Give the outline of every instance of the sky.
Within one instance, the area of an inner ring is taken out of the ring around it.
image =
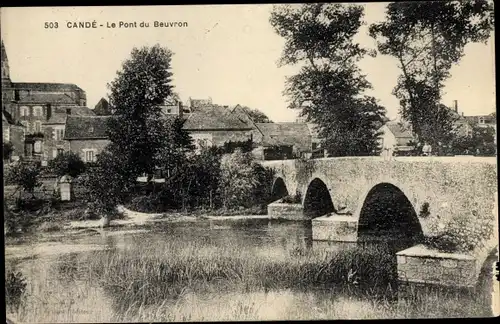
[[[284,40],[274,32],[269,22],[272,5],[151,6],[119,7],[63,7],[1,8],[1,35],[5,45],[9,61],[12,82],[53,82],[78,84],[87,94],[87,105],[93,108],[102,97],[107,97],[108,91],[107,84],[114,79],[124,60],[128,58],[133,47],[151,46],[157,43],[170,49],[174,54],[172,58],[173,86],[185,103],[189,98],[200,99],[211,97],[214,103],[224,105],[234,105],[239,104],[259,109],[275,121],[294,121],[298,112],[287,108],[287,99],[283,94],[286,77],[292,75],[297,71],[297,67],[278,67],[277,63],[283,50]],[[443,103],[451,106],[454,100],[458,100],[459,111],[467,115],[488,114],[496,110],[494,68],[494,40],[493,36],[487,44],[469,44],[459,65],[453,67],[444,91]],[[392,93],[400,72],[394,59],[380,54],[375,58],[366,57],[359,64],[374,88],[368,94],[377,98],[380,104],[386,107],[388,118],[397,118],[399,103]],[[361,28],[355,39],[363,46],[375,49],[375,42],[367,33],[369,24],[383,20],[386,3],[364,3],[366,25]],[[68,22],[97,22],[97,28],[68,28]],[[154,21],[165,22],[186,22],[188,27],[154,27]],[[120,21],[130,23],[136,22],[137,28],[118,28]],[[43,28],[46,23],[58,23],[58,28]],[[149,22],[149,28],[140,28],[140,22]],[[113,23],[117,24],[116,28],[106,28]]]

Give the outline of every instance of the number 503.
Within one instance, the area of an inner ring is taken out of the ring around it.
[[[52,29],[54,28],[58,28],[58,22],[45,22],[44,27],[47,29],[51,28]]]

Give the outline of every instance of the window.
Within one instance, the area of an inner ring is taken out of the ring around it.
[[[84,161],[87,162],[94,162],[95,160],[95,154],[94,150],[84,150]]]
[[[57,155],[63,154],[64,153],[64,149],[62,148],[57,148]]]
[[[312,150],[318,149],[317,148],[317,143],[312,143]]]
[[[25,106],[21,106],[23,107],[20,107],[20,116],[22,117],[27,116],[25,117],[29,116],[29,107]]]
[[[41,141],[36,141],[34,144],[34,152],[37,153],[41,153],[42,149],[42,145]]]
[[[37,132],[41,132],[41,123],[40,121],[36,121],[34,124],[34,129],[35,127],[34,131]]]
[[[43,108],[39,106],[35,106],[37,107],[33,107],[33,110],[34,116],[39,117],[43,116]]]
[[[59,141],[64,139],[64,129],[55,129],[55,139]]]
[[[3,136],[4,142],[9,142],[10,140],[10,131],[9,127],[5,127],[7,128],[4,128],[3,132]]]
[[[171,113],[171,109],[167,109],[167,113]]]
[[[479,119],[479,123],[481,124],[485,124],[485,120],[484,117],[480,117]]]

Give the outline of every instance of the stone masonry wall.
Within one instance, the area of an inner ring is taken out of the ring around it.
[[[308,160],[266,161],[261,164],[276,169],[276,177],[283,177],[289,193],[299,189],[304,197],[310,182],[315,178],[321,179],[329,189],[333,204],[336,208],[345,207],[353,213],[353,217],[357,218],[367,194],[377,184],[386,182],[395,185],[405,194],[418,215],[424,203],[428,202],[430,215],[419,218],[425,236],[435,235],[454,227],[455,231],[474,244],[474,251],[482,249],[486,242],[490,242],[488,233],[493,234],[495,223],[495,199],[497,192],[496,158],[462,157],[401,157],[389,162],[377,157],[345,157]],[[490,250],[494,246],[485,248]]]

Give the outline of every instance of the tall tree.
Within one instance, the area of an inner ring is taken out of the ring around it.
[[[111,104],[114,108],[113,115],[109,122],[108,133],[111,143],[108,148],[109,152],[118,159],[123,166],[120,171],[126,180],[135,181],[136,177],[143,173],[151,174],[159,164],[166,163],[164,152],[175,145],[179,133],[183,130],[179,126],[180,121],[173,121],[163,118],[160,106],[173,94],[171,82],[172,73],[170,73],[172,52],[168,49],[157,45],[150,47],[134,48],[131,53],[131,58],[125,61],[115,80],[109,86],[111,91],[110,98]],[[188,135],[182,134],[183,139]]]
[[[359,155],[369,155],[377,151],[379,134],[378,130],[385,114],[385,109],[376,102],[375,98],[364,95],[364,91],[370,89],[371,85],[362,74],[356,63],[367,54],[376,54],[362,47],[353,40],[363,22],[363,8],[358,5],[330,4],[306,4],[302,5],[285,5],[275,6],[271,14],[270,22],[277,33],[285,39],[285,45],[279,65],[288,65],[303,64],[298,74],[287,79],[285,93],[291,100],[291,106],[307,101],[311,104],[301,110],[307,121],[317,124],[319,134],[323,141],[323,146],[332,156]]]
[[[459,62],[464,53],[465,45],[471,42],[485,42],[488,38],[493,27],[494,16],[491,2],[484,0],[464,0],[466,1],[400,2],[390,3],[387,7],[385,21],[370,26],[370,35],[377,40],[379,50],[382,54],[394,56],[397,60],[402,73],[393,92],[400,101],[400,109],[402,117],[411,123],[414,131],[420,141],[425,141],[434,144],[449,141],[453,136],[452,132],[453,114],[443,107],[440,102],[444,82],[450,75],[450,67]]]

